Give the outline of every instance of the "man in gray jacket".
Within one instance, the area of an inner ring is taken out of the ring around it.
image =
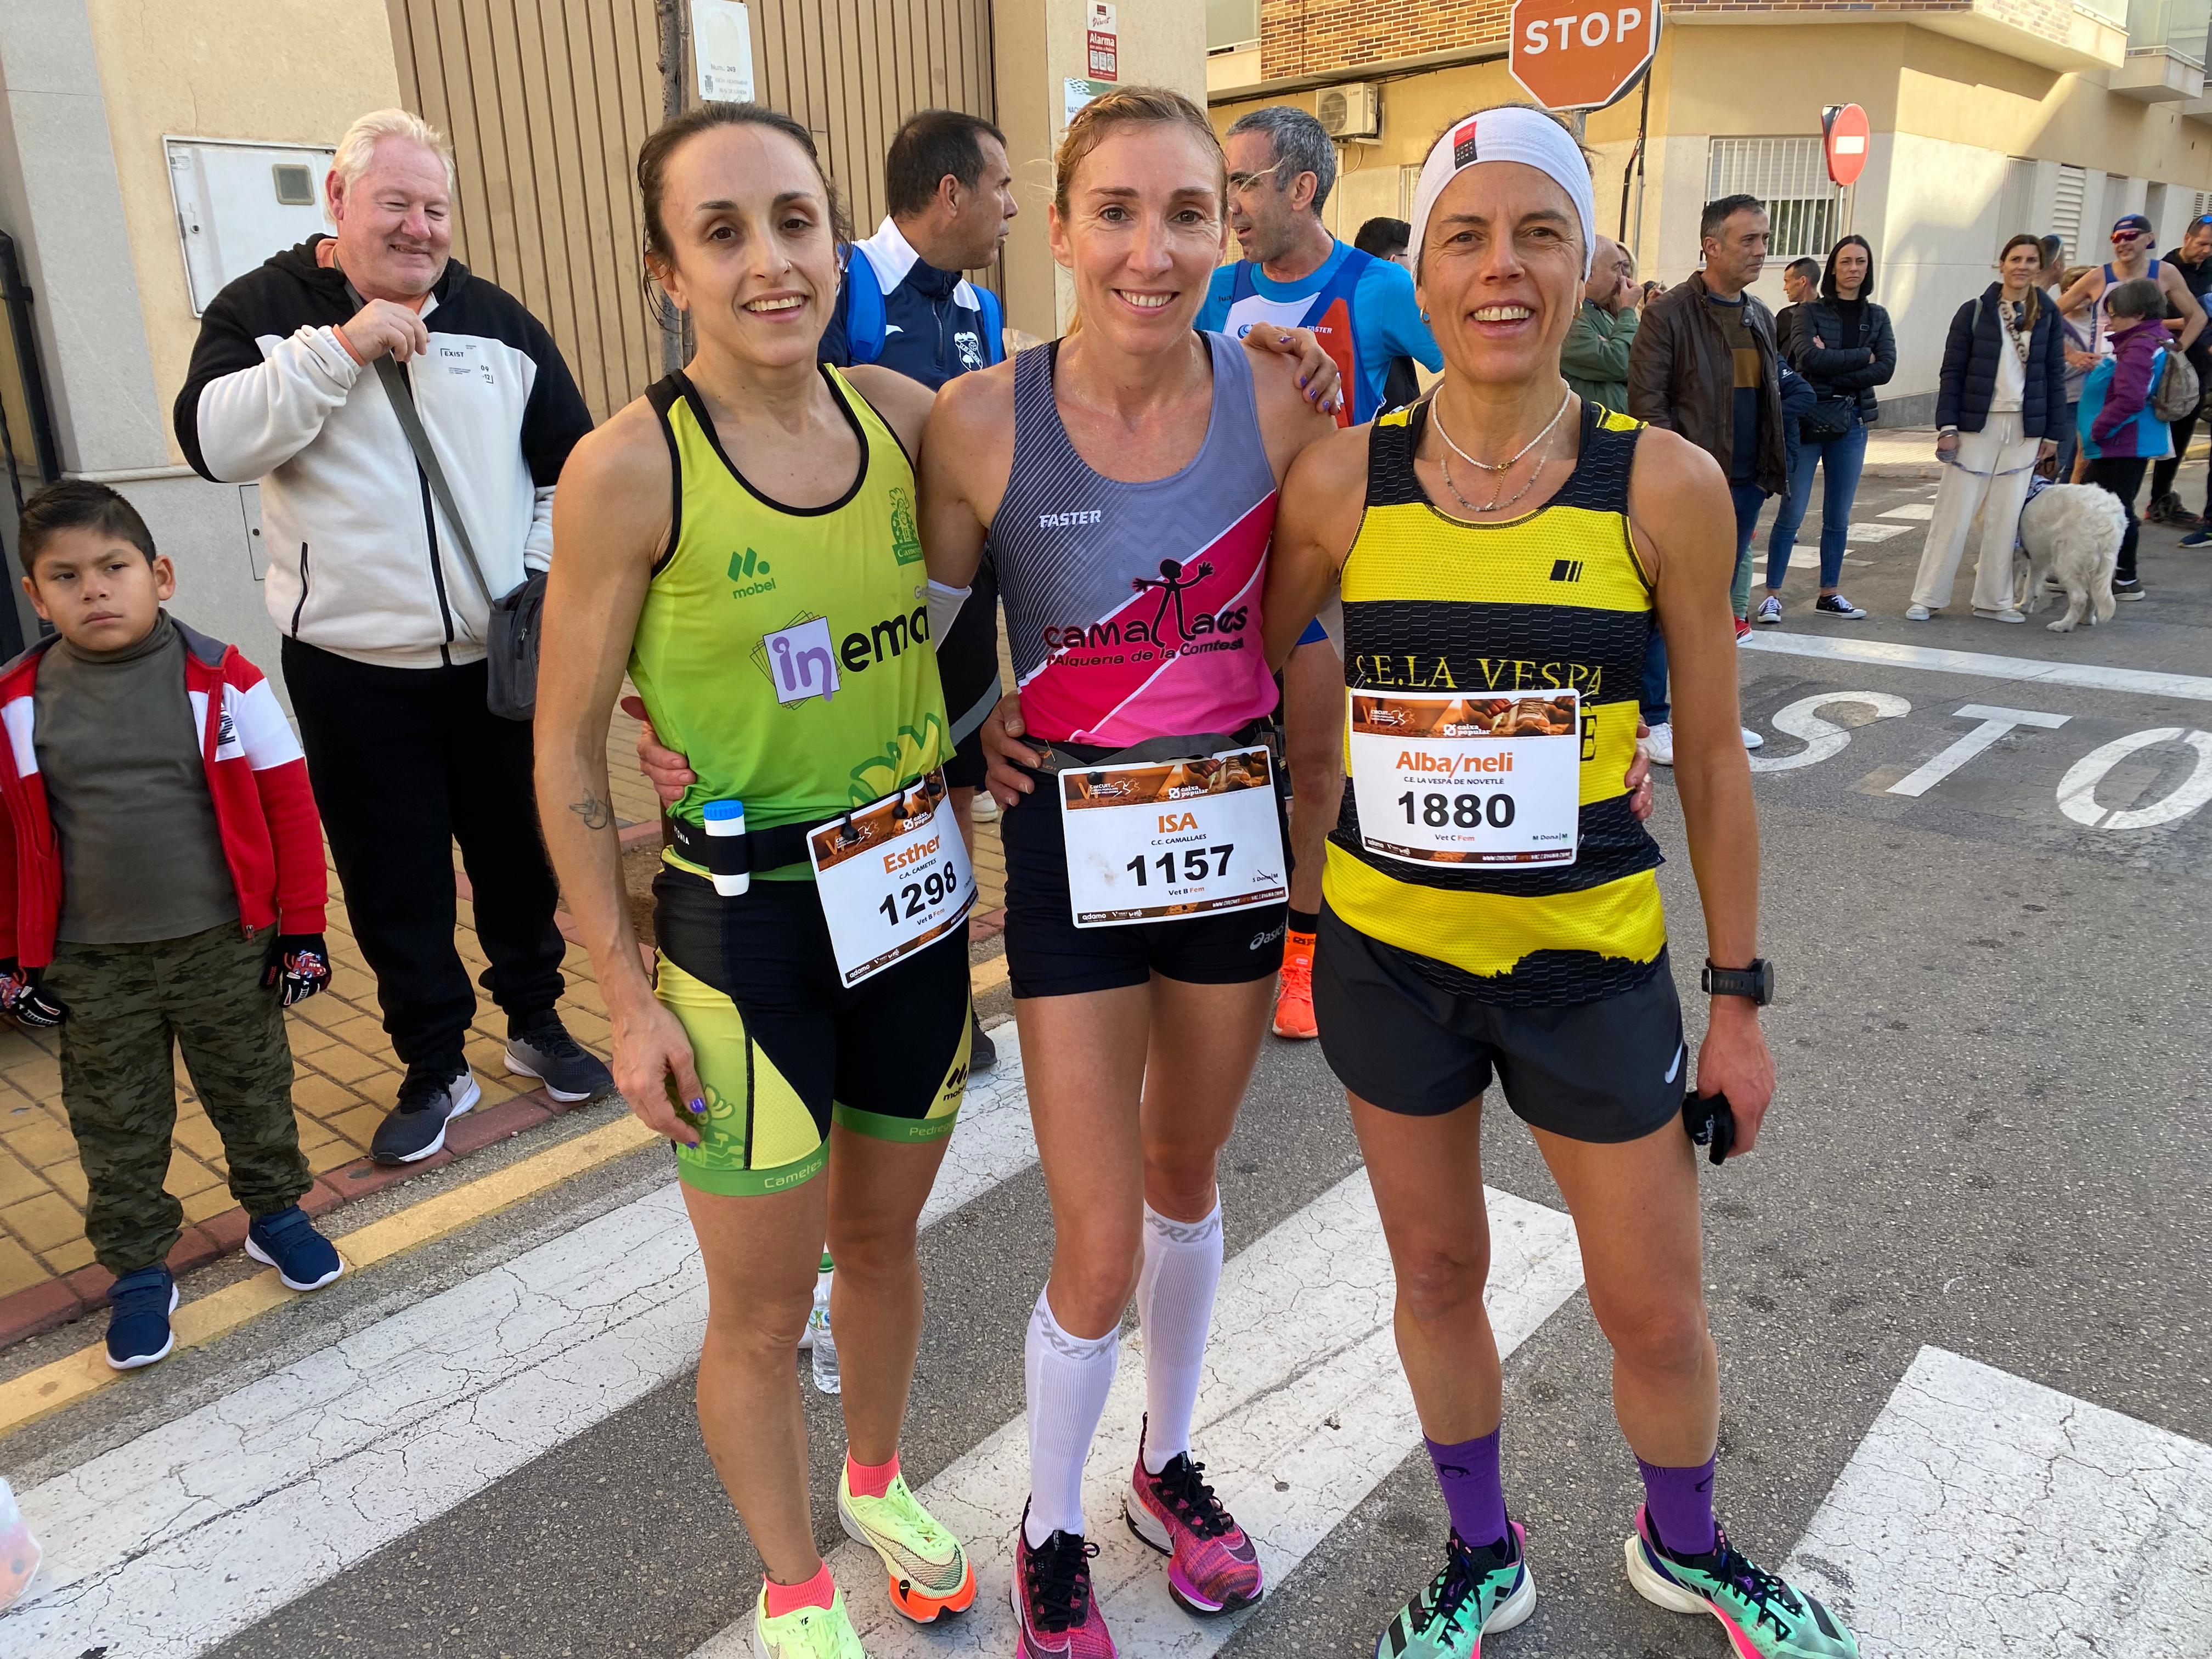
[[[386,1030],[408,1073],[371,1149],[379,1162],[410,1164],[443,1147],[447,1124],[481,1097],[463,1049],[477,1011],[475,990],[455,946],[454,842],[469,877],[486,986],[507,1018],[507,1069],[539,1079],[557,1100],[578,1101],[612,1086],[607,1067],[574,1041],[557,1016],[565,945],[552,920],[558,896],[535,819],[531,727],[488,712],[486,653],[490,604],[550,562],[550,500],[562,464],[592,421],[551,337],[517,301],[450,258],[453,167],[441,137],[412,114],[392,109],[361,118],[340,141],[326,188],[335,237],[314,237],[228,285],[209,307],[174,415],[179,444],[196,471],[218,483],[259,480],[269,562],[265,599],[283,638],[282,664],[355,937],[375,975]],[[387,353],[396,361],[465,527],[471,558],[429,485],[374,365]]]

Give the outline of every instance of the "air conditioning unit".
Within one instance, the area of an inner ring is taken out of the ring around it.
[[[1320,90],[1316,98],[1316,114],[1330,137],[1340,141],[1378,141],[1382,120],[1382,97],[1380,85],[1371,82],[1343,83]]]

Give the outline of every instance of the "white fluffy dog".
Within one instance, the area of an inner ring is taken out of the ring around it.
[[[2069,603],[2064,616],[2047,625],[2053,633],[2073,631],[2087,610],[2094,606],[2094,623],[2109,622],[2116,609],[2112,583],[2127,519],[2120,502],[2112,494],[2095,485],[2051,484],[2032,495],[2021,514],[2017,537],[2027,563],[2027,585],[2016,607],[2032,616],[2044,608],[2052,596],[2045,590],[2046,577],[2063,586]]]

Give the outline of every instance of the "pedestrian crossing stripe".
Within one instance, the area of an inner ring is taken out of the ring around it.
[[[672,1183],[227,1393],[24,1491],[21,1504],[47,1556],[29,1598],[0,1619],[0,1650],[12,1659],[71,1659],[99,1649],[138,1659],[193,1659],[686,1372],[695,1362],[705,1301],[692,1238]],[[2002,1653],[2011,1659],[2123,1659],[2203,1652],[2203,1609],[2212,1604],[2212,1448],[1932,1347],[1916,1359],[1815,1514],[1784,1571],[1850,1620],[1870,1654]],[[1419,1427],[1394,1348],[1389,1261],[1364,1171],[1339,1182],[1232,1259],[1224,1270],[1195,1425],[1209,1479],[1255,1540],[1273,1591],[1419,1445]],[[922,1498],[968,1543],[983,1591],[968,1618],[926,1633],[891,1613],[878,1563],[849,1547],[832,1559],[873,1659],[1007,1652],[1009,1550],[1026,1483],[1024,1424],[1017,1416],[925,1484]],[[1123,1651],[1188,1658],[1216,1653],[1251,1615],[1195,1622],[1170,1603],[1158,1562],[1118,1522],[1143,1402],[1141,1341],[1127,1341],[1085,1488],[1097,1594]],[[1486,1304],[1508,1354],[1574,1295],[1581,1273],[1571,1221],[1554,1209],[1489,1191],[1494,1267]],[[1017,1034],[1005,1026],[1000,1066],[976,1081],[923,1221],[928,1226],[1034,1163]],[[748,1612],[736,1608],[695,1659],[744,1653]]]

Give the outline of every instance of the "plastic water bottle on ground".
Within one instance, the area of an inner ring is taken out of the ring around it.
[[[826,1252],[822,1258],[809,1323],[812,1372],[816,1388],[824,1395],[838,1395],[842,1389],[837,1353],[830,1320],[830,1300],[835,1266]]]
[[[22,1519],[10,1486],[5,1480],[0,1480],[0,1609],[6,1609],[26,1592],[40,1563],[41,1551]]]

